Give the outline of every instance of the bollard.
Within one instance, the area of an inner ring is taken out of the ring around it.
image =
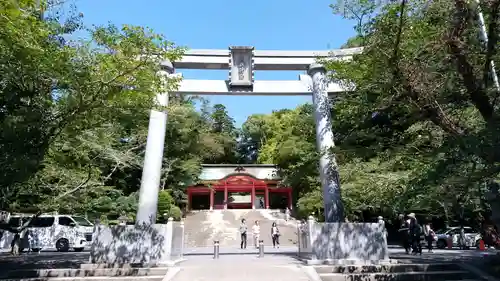
[[[481,251],[485,251],[486,249],[485,244],[483,239],[480,239],[479,242],[479,250]]]
[[[259,256],[260,258],[264,257],[264,244],[263,240],[259,240]]]
[[[216,259],[220,258],[219,257],[219,242],[218,240],[214,240],[214,254],[213,258]]]

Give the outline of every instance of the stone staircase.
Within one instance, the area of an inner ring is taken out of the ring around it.
[[[296,245],[297,241],[297,228],[295,223],[290,221],[285,223],[285,220],[275,218],[270,214],[268,210],[249,210],[242,214],[241,217],[247,219],[247,224],[250,229],[253,224],[255,220],[259,220],[261,232],[260,239],[264,240],[265,246],[272,245],[271,231],[272,223],[276,222],[280,231],[280,245],[287,246]]]
[[[475,281],[481,279],[474,274],[462,268],[459,264],[453,263],[414,264],[405,264],[395,263],[397,264],[377,265],[323,265],[313,266],[321,281],[411,281]]]
[[[231,211],[217,210],[212,211],[199,211],[191,214],[186,217],[184,227],[185,225],[185,247],[208,247],[213,246],[213,241],[218,240],[221,246],[239,245],[239,224],[234,223],[235,219],[233,214]]]
[[[276,220],[285,222],[286,215],[285,214],[283,210],[275,209],[266,210],[268,211],[266,212]],[[297,224],[298,222],[294,217],[290,216],[288,219],[288,223],[291,224]]]
[[[212,246],[214,240],[218,240],[221,247],[239,247],[240,243],[240,238],[239,227],[241,219],[245,218],[249,229],[248,244],[252,243],[251,227],[256,219],[259,221],[261,226],[261,238],[264,242],[266,246],[272,245],[271,235],[271,226],[274,220],[277,222],[281,232],[280,244],[289,246],[296,244],[297,236],[295,223],[287,222],[283,220],[277,220],[266,210],[216,210],[212,211],[203,211],[190,214],[185,221],[185,247],[207,247]]]
[[[172,268],[162,267],[143,268],[130,265],[124,265],[120,267],[107,267],[103,265],[84,264],[78,269],[73,268],[47,269],[26,269],[18,270],[14,268],[4,270],[0,270],[0,281],[14,280],[19,281],[90,281],[120,280],[127,281],[162,281]]]
[[[210,246],[205,244],[209,242],[212,237],[212,230],[207,222],[208,211],[199,211],[188,214],[184,222],[185,236],[185,247],[195,247]]]

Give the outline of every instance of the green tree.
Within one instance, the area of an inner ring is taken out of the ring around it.
[[[157,215],[159,219],[163,219],[164,215],[168,216],[172,207],[174,203],[173,199],[168,190],[163,190],[159,192],[158,199],[158,206]]]
[[[240,156],[242,161],[246,163],[257,163],[258,152],[261,146],[267,139],[265,132],[265,119],[266,115],[260,114],[255,114],[248,117],[248,119],[244,123],[239,133],[238,152]]]
[[[213,132],[218,133],[225,133],[229,135],[234,135],[235,131],[234,123],[234,119],[230,117],[227,111],[225,106],[221,104],[215,104],[213,107],[213,111],[211,115],[212,127]]]
[[[85,214],[92,219],[116,220],[122,213],[132,218],[136,212],[146,143],[150,109],[154,106],[155,93],[174,91],[178,81],[170,76],[166,84],[159,67],[163,60],[177,61],[184,50],[146,28],[126,25],[120,28],[112,25],[87,28],[82,25],[81,15],[75,10],[70,13],[56,13],[58,7],[42,1],[41,8],[49,8],[42,21],[36,1],[20,1],[21,10],[10,1],[1,1],[0,34],[0,66],[2,75],[0,79],[0,118],[2,122],[0,134],[0,163],[3,167],[0,182],[0,208],[20,212],[54,211]],[[237,160],[234,122],[223,105],[212,106],[204,99],[170,95],[168,118],[161,184],[159,214],[167,213],[177,219],[182,215],[179,207],[185,206],[185,188],[196,182],[201,171],[201,163],[231,163]],[[71,35],[76,30],[89,30],[90,40],[70,41]],[[202,111],[196,109],[195,102],[202,100]],[[167,206],[163,201],[166,193],[169,197]]]
[[[120,138],[133,136],[142,124],[132,119],[138,117],[140,121],[147,120],[145,113],[153,106],[156,93],[175,89],[175,79],[166,84],[159,74],[161,61],[167,59],[174,61],[182,55],[183,49],[145,28],[125,25],[121,29],[112,25],[90,28],[90,39],[85,41],[68,41],[65,36],[81,27],[80,16],[77,12],[64,19],[47,15],[42,21],[35,1],[0,1],[0,32],[2,36],[0,43],[0,66],[1,72],[0,93],[1,121],[0,146],[2,173],[0,178],[1,208],[28,203],[31,207],[58,206],[67,201],[57,199],[75,193],[82,193],[84,188],[99,187],[106,191],[105,182],[114,169],[108,174],[100,170],[99,164],[106,163],[121,166],[131,165],[138,158],[132,154],[134,147],[119,142]],[[42,8],[48,4],[42,1]]]
[[[234,119],[230,117],[224,105],[220,104],[215,104],[212,108],[209,114],[208,121],[211,125],[212,129],[210,133],[215,145],[221,149],[220,153],[216,156],[204,160],[208,163],[217,164],[229,164],[238,162],[238,157],[236,149],[237,143],[236,136],[237,138],[237,132],[234,125]]]
[[[374,18],[363,24],[360,33],[365,41],[363,53],[354,57],[350,62],[329,60],[325,62],[335,81],[344,81],[346,87],[356,85],[336,107],[349,105],[352,133],[348,138],[374,150],[375,155],[365,154],[364,161],[379,157],[388,164],[392,162],[392,170],[400,170],[403,176],[399,181],[403,192],[400,198],[406,204],[400,208],[418,208],[430,211],[457,214],[462,207],[476,214],[484,212],[485,186],[489,186],[494,195],[493,203],[498,202],[497,183],[499,163],[498,150],[498,112],[496,104],[498,91],[492,85],[489,66],[491,60],[499,60],[495,50],[497,46],[499,1],[481,1],[489,32],[487,46],[478,38],[477,9],[473,1],[403,1],[384,3],[376,7],[360,0],[351,11],[368,11]],[[360,134],[372,135],[362,143],[356,140]],[[367,151],[362,148],[352,152],[358,155]],[[365,142],[371,138],[373,142]]]

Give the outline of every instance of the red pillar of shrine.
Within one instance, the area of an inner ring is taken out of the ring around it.
[[[292,191],[290,188],[288,191],[288,207],[291,211],[292,209],[293,204],[292,197]]]
[[[268,209],[269,209],[269,189],[267,185],[266,184],[265,191],[265,195],[264,193],[265,199],[264,197],[265,208]]]
[[[191,191],[188,187],[187,194],[187,210],[190,211],[191,211],[191,204],[192,198]]]
[[[255,185],[252,186],[251,195],[251,208],[254,209],[255,209]]]
[[[213,210],[214,204],[214,189],[212,188],[210,188],[210,210]]]
[[[228,192],[227,187],[228,186],[224,185],[224,209],[227,209],[228,205]]]

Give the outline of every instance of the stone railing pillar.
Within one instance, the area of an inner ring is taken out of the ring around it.
[[[171,217],[169,217],[166,225],[165,236],[165,254],[169,261],[170,260],[171,260],[172,247],[173,239],[173,218]]]
[[[184,239],[185,229],[185,225],[184,220],[181,220],[180,224],[182,236],[181,237],[181,251],[180,258],[183,258],[184,250],[184,243],[185,243]]]
[[[313,241],[315,233],[315,226],[316,222],[315,218],[311,215],[308,217],[307,226],[307,230],[306,228],[307,234],[307,240],[305,241],[307,244],[307,248],[308,252],[312,254],[311,259],[316,259],[313,249]]]

